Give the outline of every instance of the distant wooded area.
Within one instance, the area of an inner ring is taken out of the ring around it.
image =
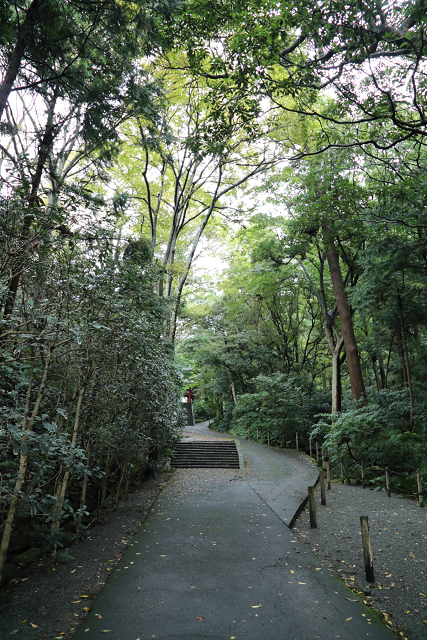
[[[113,506],[142,475],[155,475],[164,468],[182,428],[181,395],[186,387],[196,388],[195,419],[213,419],[217,429],[278,447],[315,440],[357,481],[361,462],[379,488],[388,465],[400,490],[416,493],[415,470],[427,477],[427,198],[425,2],[304,2],[172,0],[144,1],[33,0],[19,4],[7,0],[0,6],[0,372],[0,577],[6,561],[25,546],[42,545],[54,558],[70,534],[81,536],[106,504]],[[25,528],[23,547],[16,540]]]

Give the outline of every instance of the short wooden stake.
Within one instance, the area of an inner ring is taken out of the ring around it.
[[[298,452],[299,448],[298,435],[298,433],[296,433],[296,434],[296,449]]]
[[[331,490],[331,485],[330,466],[329,457],[325,455],[326,476],[327,482],[327,489],[330,490]]]
[[[259,428],[257,427],[256,433],[257,443],[259,442]]]
[[[312,455],[312,441],[310,437],[309,442],[309,453],[310,457],[314,457]]]
[[[418,497],[418,503],[419,507],[424,507],[424,499],[423,495],[422,484],[421,475],[419,471],[417,471],[417,477]]]
[[[342,461],[342,459],[340,463],[341,475],[341,484],[344,484],[344,466]]]
[[[375,582],[372,552],[368,520],[368,516],[360,516],[361,525],[362,541],[363,547],[365,568],[366,578],[367,582],[371,583]]]
[[[315,496],[314,487],[309,485],[308,490],[309,513],[310,515],[310,527],[313,528],[317,528],[317,518],[316,511]]]
[[[362,487],[364,490],[365,486],[365,478],[364,465],[362,461],[361,463],[361,473]]]
[[[316,442],[316,455],[317,465],[319,465],[319,453],[318,442]]]
[[[391,497],[390,480],[389,469],[387,465],[385,468],[386,487],[386,490],[388,497]]]
[[[321,491],[321,505],[324,506],[326,505],[326,497],[325,488],[324,473],[323,469],[319,471],[319,476]]]

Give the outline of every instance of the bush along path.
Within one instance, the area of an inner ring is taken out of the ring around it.
[[[0,636],[1,640],[15,636],[21,640],[40,640],[50,638],[70,638],[77,627],[86,616],[94,601],[140,525],[144,520],[158,493],[170,478],[170,474],[164,473],[156,480],[152,479],[141,484],[129,496],[128,500],[121,500],[114,511],[103,510],[100,524],[91,528],[88,532],[88,537],[76,542],[58,554],[58,563],[54,566],[46,565],[42,558],[23,569],[16,568],[16,576],[0,592]]]

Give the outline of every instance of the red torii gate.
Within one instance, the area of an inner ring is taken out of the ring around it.
[[[186,399],[187,397],[187,400],[188,404],[192,404],[192,400],[195,396],[196,394],[196,387],[192,388],[188,388],[183,394]]]

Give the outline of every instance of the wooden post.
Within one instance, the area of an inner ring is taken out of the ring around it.
[[[250,441],[250,426],[248,426],[248,441]]]
[[[388,497],[391,497],[390,481],[389,470],[388,466],[386,466],[385,469],[386,486],[386,490]]]
[[[365,486],[365,480],[364,465],[362,460],[361,465],[361,473],[362,487],[364,490]]]
[[[317,465],[319,465],[319,455],[318,442],[316,442],[316,455]]]
[[[314,457],[312,455],[312,441],[310,437],[309,442],[309,453],[310,457]]]
[[[368,516],[360,516],[363,548],[366,578],[367,582],[371,583],[375,582],[371,544],[370,537],[368,520]]]
[[[315,496],[314,487],[309,485],[308,490],[309,513],[310,515],[310,527],[313,528],[317,528],[317,518],[316,511]]]
[[[344,484],[344,466],[342,461],[342,459],[340,463],[341,477],[341,484]]]
[[[418,497],[418,503],[419,507],[424,507],[424,501],[422,489],[422,483],[420,471],[417,471],[417,477]]]
[[[299,448],[298,435],[298,433],[296,433],[296,434],[296,449],[298,452]]]
[[[331,490],[331,486],[330,467],[329,456],[325,456],[324,460],[325,462],[326,471],[327,487],[328,490]]]
[[[319,471],[319,476],[321,491],[321,505],[324,506],[326,505],[326,497],[325,488],[324,473],[323,469]]]
[[[256,432],[257,436],[256,434],[257,439],[257,443],[259,443],[259,430],[258,426]]]

